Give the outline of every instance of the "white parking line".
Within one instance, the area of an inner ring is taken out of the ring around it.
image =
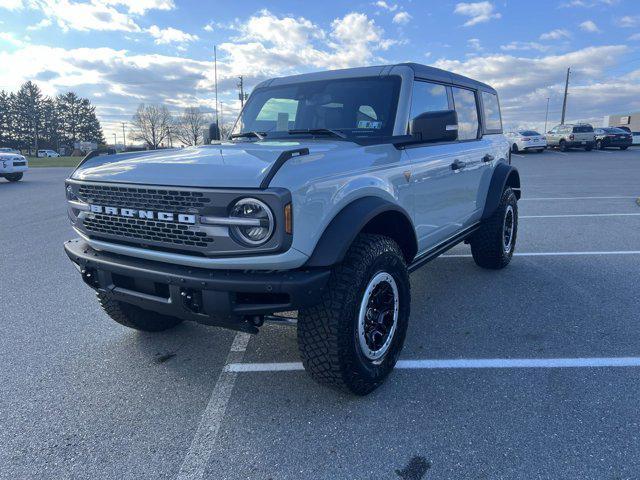
[[[577,197],[528,197],[522,198],[518,201],[551,201],[574,200],[585,200],[616,199],[637,199],[639,196],[581,196]]]
[[[203,413],[196,432],[177,476],[177,480],[194,480],[203,478],[208,461],[212,454],[215,446],[217,435],[238,374],[224,367],[213,389],[207,405]],[[250,338],[249,334],[240,332],[236,334],[226,361],[226,365],[240,363],[243,359]]]
[[[439,360],[433,359],[401,360],[397,362],[396,368],[401,369],[480,369],[489,368],[493,369],[516,368],[583,368],[606,367],[640,367],[640,357],[595,357],[591,358],[521,358],[517,359],[505,358],[473,359],[443,359]],[[226,366],[226,371],[238,373],[289,371],[299,371],[304,369],[301,362],[284,362],[282,363],[233,363]]]
[[[569,252],[518,252],[514,253],[514,256],[528,257],[539,256],[586,256],[621,255],[640,255],[640,251],[602,251],[580,252]],[[447,254],[446,255],[442,255],[438,258],[472,258],[472,254]]]
[[[603,213],[599,214],[569,214],[547,215],[538,215],[518,216],[519,219],[526,219],[549,218],[561,218],[584,217],[607,217],[630,216],[640,216],[640,213]]]

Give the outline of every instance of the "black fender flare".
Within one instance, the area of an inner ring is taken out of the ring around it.
[[[499,204],[504,190],[507,186],[512,187],[518,200],[521,196],[519,171],[513,166],[503,162],[499,162],[495,168],[491,179],[481,220],[485,220],[492,216]]]
[[[308,267],[325,267],[334,265],[341,262],[344,258],[348,249],[357,236],[373,218],[386,212],[396,212],[402,215],[411,227],[412,238],[407,241],[412,245],[411,249],[417,249],[417,241],[410,215],[400,206],[378,197],[369,196],[359,198],[350,203],[337,213],[325,229],[316,245],[312,254],[304,265]],[[401,232],[394,232],[396,235]]]

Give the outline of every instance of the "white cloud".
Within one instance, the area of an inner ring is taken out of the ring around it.
[[[15,47],[22,47],[26,45],[24,41],[17,38],[16,38],[14,34],[7,32],[0,32],[0,43],[5,42]]]
[[[519,51],[534,50],[542,52],[548,51],[551,47],[541,44],[537,42],[529,42],[513,41],[508,44],[499,46],[502,51]]]
[[[466,41],[469,47],[478,52],[483,50],[483,48],[479,39],[477,38],[472,38]]]
[[[33,25],[28,26],[26,30],[38,30],[52,25],[52,21],[48,18],[44,18],[39,22]]]
[[[471,17],[463,26],[470,26],[489,21],[492,19],[497,19],[501,18],[501,13],[494,13],[494,5],[488,1],[481,1],[483,2],[465,3],[457,3],[455,8],[454,13],[469,17]]]
[[[374,5],[378,7],[389,11],[392,12],[396,11],[398,9],[398,5],[396,4],[390,4],[383,0],[378,0]]]
[[[170,10],[175,8],[173,0],[92,0],[88,2],[82,2],[70,0],[0,0],[0,8],[13,9],[13,10],[27,8],[42,13],[49,22],[54,22],[64,31],[72,30],[87,31],[95,30],[106,31],[140,32],[142,30],[133,17],[143,15],[150,10]],[[43,19],[38,25],[45,26]]]
[[[0,0],[0,8],[10,10],[19,10],[23,8],[24,7],[23,0]]]
[[[617,4],[620,0],[571,0],[560,4],[560,8],[570,8],[579,7],[592,8],[598,6],[612,6]]]
[[[212,32],[214,29],[213,23],[211,22],[207,24],[203,27],[203,31],[204,30],[208,32]]]
[[[235,74],[262,76],[292,72],[305,67],[328,69],[351,67],[370,63],[375,60],[380,61],[375,51],[384,51],[399,41],[383,37],[384,32],[372,19],[361,13],[351,13],[332,21],[330,30],[326,31],[318,25],[303,17],[279,17],[266,10],[262,10],[244,22],[235,22],[234,27],[239,34],[229,42],[220,45],[220,50],[228,55],[229,61]]]
[[[121,5],[126,7],[129,13],[137,15],[143,15],[150,10],[162,10],[166,11],[173,10],[175,7],[173,0],[94,0],[94,3],[99,2],[108,5],[112,5],[116,6]]]
[[[153,24],[147,31],[155,40],[155,43],[159,45],[163,44],[192,42],[198,40],[198,35],[190,34],[175,28],[171,27],[163,29]]]
[[[627,15],[622,17],[618,19],[617,24],[619,26],[623,28],[633,28],[637,26],[640,26],[640,15],[636,16],[631,16]]]
[[[397,24],[402,25],[409,23],[412,17],[409,13],[405,11],[401,11],[394,15],[393,20],[392,18],[393,23]]]
[[[583,22],[579,25],[579,26],[581,30],[592,33],[600,33],[601,31],[595,23],[596,22],[590,21],[592,20],[588,20]]]
[[[640,41],[640,33],[635,33],[637,34],[633,34],[630,36],[628,38],[629,41]]]
[[[544,33],[539,36],[540,40],[554,40],[567,39],[571,38],[571,33],[564,29],[556,29],[551,31]]]

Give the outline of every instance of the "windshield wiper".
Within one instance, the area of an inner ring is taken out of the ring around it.
[[[249,137],[255,137],[259,140],[263,140],[266,135],[266,132],[248,131],[247,132],[243,132],[235,134],[233,134],[229,137],[232,139],[236,138]]]
[[[338,130],[323,128],[317,128],[315,129],[300,129],[288,130],[288,134],[319,134],[332,135],[341,138],[346,139],[347,135]]]

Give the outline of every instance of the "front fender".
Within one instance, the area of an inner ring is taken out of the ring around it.
[[[305,265],[309,267],[324,267],[334,265],[342,261],[348,249],[356,237],[370,221],[377,216],[386,212],[396,212],[405,217],[407,222],[411,223],[410,217],[406,211],[397,205],[381,198],[368,196],[360,198],[350,203],[335,216],[324,231],[311,256]]]

